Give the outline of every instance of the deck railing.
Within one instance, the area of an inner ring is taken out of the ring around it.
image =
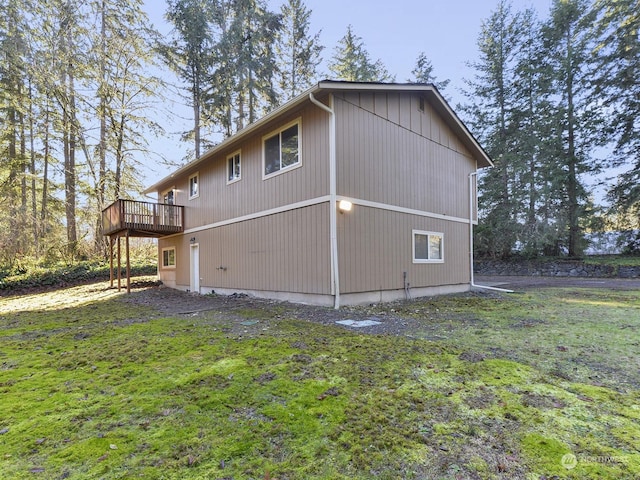
[[[184,228],[184,206],[155,203],[121,199],[116,201],[102,211],[103,234],[108,235],[125,230],[130,230],[135,233],[159,236],[182,232]]]

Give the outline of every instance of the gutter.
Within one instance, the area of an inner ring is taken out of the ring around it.
[[[476,190],[474,187],[474,177],[477,181],[477,172],[471,172],[469,175],[469,249],[470,271],[470,286],[476,288],[502,292],[507,293],[512,293],[515,291],[494,287],[474,284],[474,260],[473,249],[474,245],[473,240],[473,200],[476,195]]]
[[[337,164],[336,155],[336,128],[335,113],[333,109],[334,99],[333,94],[329,94],[329,106],[317,100],[313,94],[313,92],[309,92],[309,100],[314,104],[323,110],[329,113],[329,154],[330,158],[329,167],[330,183],[329,181],[330,229],[330,248],[331,270],[331,294],[334,295],[334,309],[340,309],[340,302],[339,269],[337,234]]]

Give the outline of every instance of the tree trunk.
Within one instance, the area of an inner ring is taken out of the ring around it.
[[[67,234],[68,250],[70,254],[74,254],[77,243],[76,214],[76,170],[75,159],[76,139],[75,104],[74,77],[71,64],[69,63],[66,77],[67,85],[68,111],[65,117],[65,130],[64,139],[65,161],[65,210]]]
[[[99,169],[97,183],[97,215],[95,233],[95,245],[98,252],[102,251],[106,256],[106,244],[103,237],[102,218],[102,211],[105,207],[106,175],[106,137],[107,125],[106,102],[106,90],[107,86],[106,75],[106,17],[105,13],[106,7],[106,0],[102,0],[101,5],[101,25],[100,68],[99,103],[100,130],[99,147]]]
[[[575,114],[573,84],[574,80],[572,66],[573,57],[572,46],[572,30],[570,27],[567,32],[567,127],[568,131],[567,146],[567,165],[568,169],[567,190],[569,230],[568,255],[572,257],[581,255],[580,242],[579,211],[578,194],[577,164],[575,141]]]
[[[34,124],[33,99],[33,91],[31,81],[29,78],[29,126],[30,148],[30,164],[31,186],[31,215],[32,231],[36,257],[40,255],[39,248],[39,238],[37,216],[36,178],[36,164],[34,140],[35,133]]]

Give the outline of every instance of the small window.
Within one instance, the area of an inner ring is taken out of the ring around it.
[[[293,168],[300,165],[300,120],[298,119],[277,132],[268,135],[263,138],[263,149],[264,177],[270,176],[287,169]]]
[[[413,263],[444,263],[443,246],[443,233],[413,230]]]
[[[227,162],[227,184],[232,183],[241,179],[241,156],[240,152],[237,152],[228,157]]]
[[[189,178],[189,199],[191,199],[195,198],[199,196],[199,177],[198,173],[196,173]]]
[[[175,247],[166,248],[162,249],[162,268],[176,268],[176,251]]]

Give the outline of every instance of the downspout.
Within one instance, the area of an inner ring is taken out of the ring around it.
[[[330,248],[331,270],[331,294],[334,295],[334,308],[339,310],[340,304],[339,269],[337,233],[337,171],[336,148],[336,128],[335,113],[333,109],[333,95],[329,94],[329,106],[317,100],[310,91],[309,98],[311,102],[323,110],[329,113],[329,172],[330,180],[329,184],[330,226]]]
[[[474,257],[473,252],[474,248],[473,237],[473,217],[474,203],[473,201],[476,196],[476,189],[474,189],[474,178],[477,178],[477,172],[471,172],[469,175],[469,250],[470,272],[470,286],[477,288],[508,293],[513,293],[513,290],[503,289],[495,287],[474,284]]]

